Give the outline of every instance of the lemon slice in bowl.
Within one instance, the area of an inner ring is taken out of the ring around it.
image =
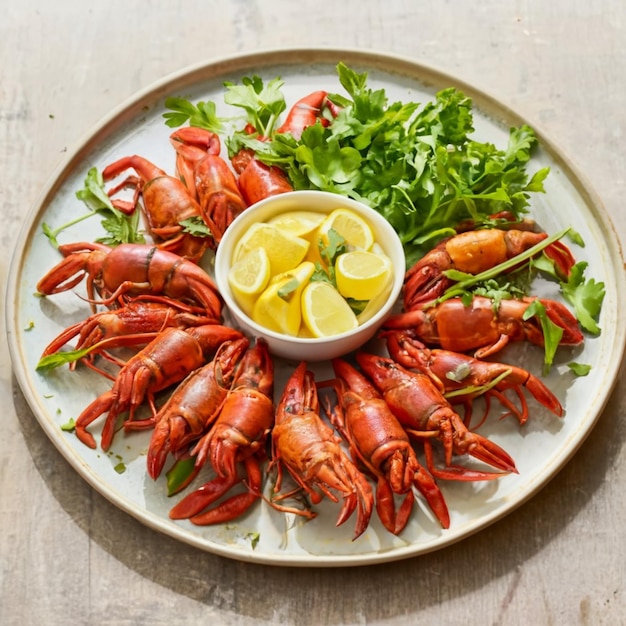
[[[374,236],[371,227],[365,219],[355,212],[346,208],[340,207],[330,212],[321,224],[318,230],[318,237],[324,247],[328,246],[330,242],[329,233],[331,229],[343,237],[349,249],[358,249],[369,250],[372,246],[374,242]]]
[[[356,316],[346,301],[330,283],[314,281],[309,283],[302,292],[302,318],[306,328],[312,336],[317,338],[333,336],[356,328],[358,324]]]
[[[265,223],[254,223],[245,233],[236,245],[232,259],[236,263],[252,250],[260,247],[265,249],[270,263],[270,272],[272,276],[284,273],[298,266],[305,257],[311,244],[306,240],[300,237],[295,237],[282,231],[275,226]]]
[[[325,214],[320,212],[305,210],[294,210],[279,214],[269,219],[266,223],[271,225],[292,236],[308,239],[313,235],[325,218]]]
[[[258,296],[251,313],[251,318],[260,325],[273,331],[293,336],[297,336],[300,330],[302,319],[301,297],[315,269],[314,264],[305,260],[293,270],[277,275],[271,279],[266,289]]]
[[[338,290],[343,297],[363,301],[369,301],[376,297],[384,288],[387,283],[392,272],[391,260],[385,255],[361,250],[356,250],[339,255],[335,264],[335,274]]]
[[[368,301],[364,308],[357,316],[358,323],[361,325],[365,323],[375,316],[388,301],[393,287],[393,274],[390,273],[382,290],[374,297]]]
[[[251,250],[238,261],[231,266],[228,275],[228,282],[236,301],[245,313],[249,315],[258,295],[265,289],[270,279],[270,261],[265,248],[259,247]]]

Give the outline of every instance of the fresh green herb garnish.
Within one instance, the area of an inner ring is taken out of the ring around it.
[[[197,237],[213,237],[211,230],[199,216],[195,216],[180,221],[179,223],[182,227],[184,232]]]
[[[36,371],[40,373],[45,373],[60,366],[80,360],[94,350],[100,347],[100,344],[95,344],[87,348],[77,350],[58,352],[47,355],[41,358],[36,367]]]
[[[446,392],[444,395],[447,399],[472,394],[483,394],[495,387],[511,373],[512,369],[508,369],[484,385],[468,385],[461,388]],[[467,366],[468,372],[459,372],[459,370],[447,373],[445,377],[458,383],[461,383],[469,374],[469,366]]]
[[[591,369],[591,365],[574,362],[569,362],[568,366],[572,372],[578,376],[584,376],[588,375]]]
[[[523,320],[527,320],[534,316],[538,318],[543,332],[544,342],[544,373],[548,373],[552,365],[558,347],[563,334],[563,329],[550,320],[544,306],[539,299],[535,299],[528,307],[523,314]]]
[[[125,473],[126,469],[127,469],[125,464],[122,462],[120,462],[115,465],[113,469],[119,474],[121,474]]]
[[[94,167],[89,170],[84,180],[84,187],[76,193],[76,197],[84,202],[89,209],[88,213],[82,215],[54,229],[46,223],[41,226],[44,233],[55,247],[59,246],[57,238],[58,234],[70,227],[94,216],[99,215],[103,218],[101,224],[108,236],[97,239],[96,241],[113,246],[122,243],[144,243],[144,237],[138,230],[140,212],[134,211],[131,215],[127,215],[115,208],[106,192],[101,172]]]
[[[295,278],[290,279],[283,286],[278,289],[277,294],[281,299],[285,300],[289,300],[290,296],[299,288],[300,282]]]
[[[181,458],[176,461],[169,471],[166,473],[167,485],[167,495],[171,496],[177,493],[187,485],[194,476],[196,472],[195,465],[195,456]]]
[[[170,111],[163,114],[168,127],[175,128],[187,123],[191,126],[203,128],[218,134],[223,131],[223,123],[216,113],[216,106],[214,102],[200,102],[196,105],[181,97],[170,97],[165,100],[165,105]]]
[[[565,282],[561,282],[561,290],[565,299],[574,307],[575,314],[583,328],[589,332],[596,335],[600,333],[600,328],[597,323],[596,320],[600,312],[605,293],[605,286],[603,282],[597,282],[592,278],[586,281],[583,277],[588,264],[585,262],[578,262],[573,266],[569,279]]]
[[[248,532],[245,537],[250,541],[252,549],[254,550],[258,544],[260,540],[260,533],[258,532]]]
[[[245,110],[245,118],[247,123],[259,136],[268,138],[273,136],[280,115],[286,108],[285,100],[281,90],[284,83],[278,76],[265,85],[262,79],[256,75],[252,77],[244,77],[240,85],[230,82],[225,82],[226,92],[224,98],[225,103]]]
[[[68,422],[60,426],[61,430],[65,432],[73,432],[75,429],[76,424],[74,419],[70,418]]]

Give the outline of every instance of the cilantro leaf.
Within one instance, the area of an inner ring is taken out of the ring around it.
[[[76,197],[84,202],[90,211],[81,215],[56,228],[52,227],[45,222],[42,226],[42,230],[54,246],[58,247],[57,235],[71,226],[99,214],[102,218],[101,224],[108,235],[95,240],[113,246],[122,243],[144,243],[145,239],[138,229],[140,213],[136,211],[128,215],[115,208],[105,189],[102,174],[97,168],[93,167],[88,170],[84,182],[84,187],[76,192]]]
[[[568,280],[561,283],[561,289],[564,297],[574,308],[575,314],[584,329],[595,335],[600,334],[601,330],[596,320],[600,312],[605,293],[605,286],[603,282],[597,282],[592,278],[585,281],[584,274],[588,264],[582,261],[575,264]]]
[[[179,223],[183,228],[183,232],[191,234],[197,237],[213,237],[212,233],[210,229],[199,215],[179,221]]]
[[[211,101],[205,102],[199,102],[195,105],[189,101],[181,97],[170,97],[165,99],[165,105],[170,111],[163,114],[167,126],[173,128],[179,127],[188,122],[188,125],[205,129],[215,133],[220,133],[223,129],[223,121],[217,116],[215,103]]]
[[[230,82],[225,82],[226,91],[224,99],[227,104],[244,109],[247,121],[259,135],[268,137],[272,135],[280,114],[285,110],[286,104],[281,89],[284,83],[279,77],[270,80],[266,85],[260,77],[255,75],[251,77],[244,77],[240,85]]]
[[[527,320],[534,316],[538,318],[541,326],[544,338],[544,373],[548,373],[553,363],[554,358],[563,334],[563,329],[550,320],[544,306],[538,298],[529,305],[522,316],[523,320]]]

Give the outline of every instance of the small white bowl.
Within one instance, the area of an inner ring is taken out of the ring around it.
[[[293,360],[321,361],[341,356],[357,349],[373,337],[386,317],[390,314],[401,292],[405,271],[405,257],[402,244],[397,234],[388,221],[377,212],[366,205],[337,194],[313,190],[289,192],[267,198],[249,207],[232,222],[221,239],[215,258],[215,278],[217,286],[232,317],[241,330],[253,337],[265,338],[273,355]],[[228,281],[228,275],[232,262],[232,256],[237,242],[252,224],[263,222],[279,214],[294,210],[311,210],[327,214],[339,207],[348,208],[365,218],[372,228],[375,240],[382,248],[391,261],[394,269],[393,284],[387,301],[376,314],[355,329],[326,338],[307,338],[295,337],[272,331],[258,324],[242,311],[234,297]]]

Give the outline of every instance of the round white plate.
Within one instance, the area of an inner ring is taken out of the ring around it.
[[[338,504],[322,503],[317,519],[307,522],[275,512],[262,502],[233,523],[208,528],[168,519],[168,511],[180,496],[167,499],[164,476],[153,482],[145,471],[145,454],[150,433],[117,434],[111,451],[91,450],[60,428],[111,384],[84,367],[71,374],[64,366],[44,376],[34,371],[43,348],[66,326],[89,315],[88,306],[73,292],[41,299],[35,296],[37,280],[61,258],[42,233],[42,222],[58,226],[86,209],[75,196],[90,166],[102,167],[122,156],[139,153],[171,173],[175,158],[168,139],[171,130],[163,124],[164,98],[180,95],[194,102],[212,100],[223,110],[223,81],[239,82],[242,77],[256,74],[267,80],[281,76],[288,105],[313,90],[341,91],[335,68],[339,60],[358,71],[368,71],[370,88],[385,88],[390,100],[427,102],[440,89],[455,85],[474,100],[475,138],[505,147],[509,128],[527,122],[496,101],[459,80],[405,59],[356,51],[311,49],[272,51],[214,61],[179,73],[144,91],[112,112],[73,150],[42,193],[26,220],[18,241],[10,271],[7,294],[8,343],[17,379],[29,404],[45,432],[78,473],[111,502],[150,527],[206,551],[241,560],[292,566],[345,566],[389,561],[421,554],[449,545],[491,524],[531,497],[559,471],[587,436],[606,403],[622,359],[626,327],[618,322],[618,305],[626,301],[623,266],[617,238],[595,196],[548,139],[539,135],[540,147],[529,168],[531,173],[544,166],[550,166],[545,195],[532,198],[531,214],[550,234],[570,225],[585,239],[585,248],[573,248],[578,260],[588,261],[587,276],[606,283],[606,295],[600,321],[601,335],[587,340],[581,350],[560,349],[557,362],[546,382],[567,409],[561,420],[531,401],[532,418],[521,428],[514,418],[492,419],[479,431],[506,449],[516,461],[519,474],[484,483],[440,483],[451,512],[451,529],[443,531],[420,501],[406,530],[398,538],[384,530],[374,514],[370,527],[357,541],[351,541],[355,519],[336,529]],[[540,374],[542,350],[531,346],[517,346],[502,355]],[[97,217],[61,233],[61,242],[90,241],[102,234]],[[589,376],[576,378],[565,365],[572,360],[593,365]],[[278,362],[277,395],[294,363]],[[327,363],[316,366],[320,377],[328,373]],[[91,430],[98,436],[96,423]]]

